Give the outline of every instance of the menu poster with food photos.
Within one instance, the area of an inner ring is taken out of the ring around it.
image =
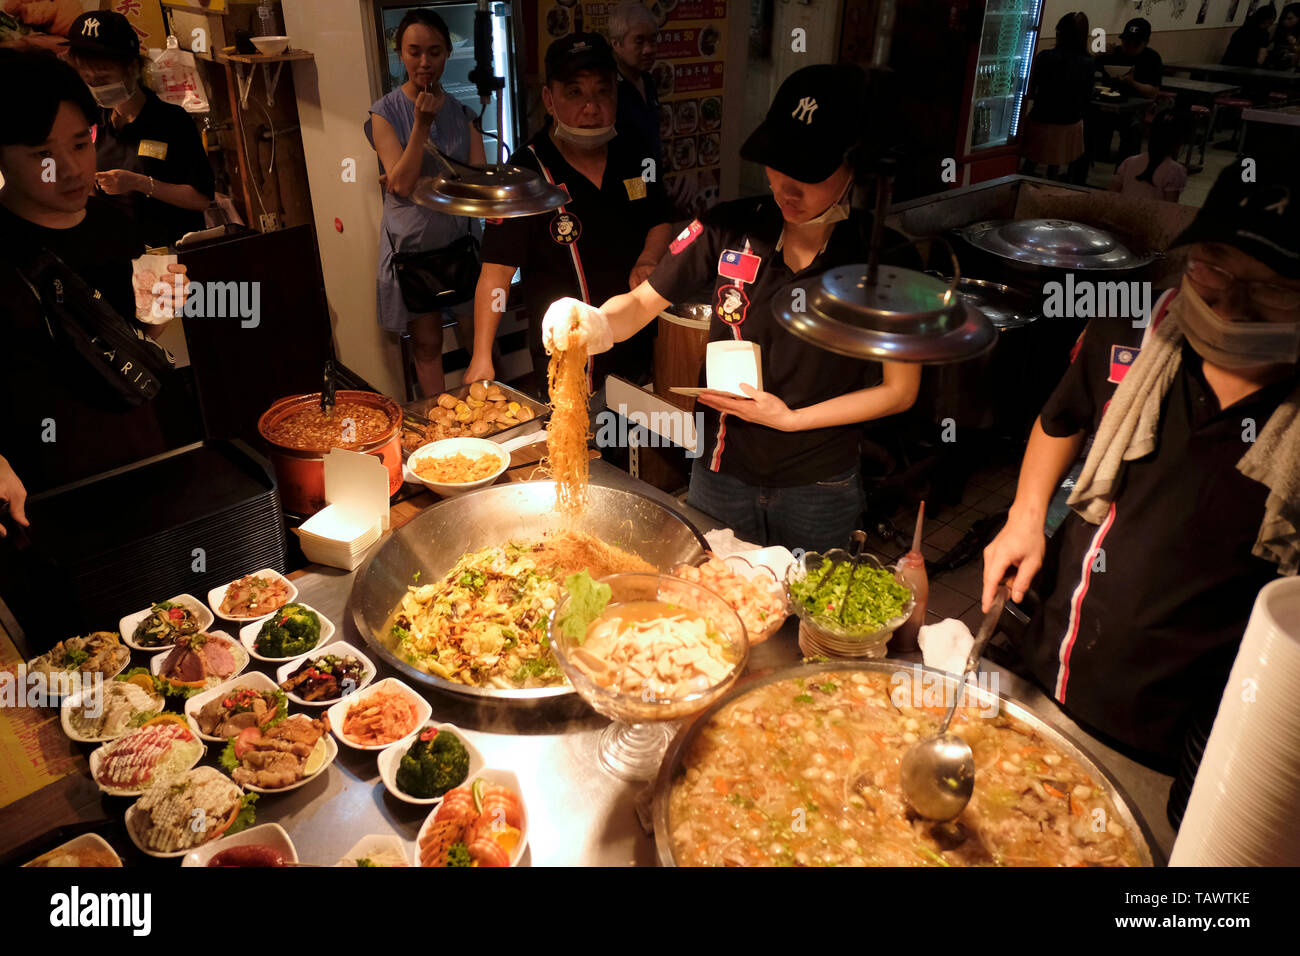
[[[659,132],[663,145],[665,170],[660,171],[666,188],[682,219],[695,217],[717,202],[720,184],[722,105],[726,35],[726,0],[642,0],[660,24],[657,59],[651,70],[660,100]],[[543,62],[548,44],[572,32],[599,32],[607,34],[608,14],[615,4],[606,0],[539,0],[539,62]]]

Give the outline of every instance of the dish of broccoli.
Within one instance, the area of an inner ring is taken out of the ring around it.
[[[450,732],[440,732],[435,728],[425,728],[401,760],[395,777],[398,788],[411,796],[423,799],[440,797],[464,782],[469,772],[469,753],[460,739]]]
[[[260,655],[273,658],[298,656],[313,649],[320,640],[321,625],[319,615],[301,604],[291,603],[280,609],[263,624],[253,645]]]

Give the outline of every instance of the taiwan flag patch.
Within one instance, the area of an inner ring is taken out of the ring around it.
[[[734,250],[724,250],[719,257],[717,272],[719,276],[746,283],[753,283],[762,260],[760,256]]]
[[[703,231],[702,223],[696,218],[684,229],[678,235],[670,244],[669,249],[672,254],[678,254],[690,245]]]
[[[1110,357],[1108,382],[1115,383],[1121,383],[1140,353],[1141,349],[1129,346],[1113,345],[1110,352]]]

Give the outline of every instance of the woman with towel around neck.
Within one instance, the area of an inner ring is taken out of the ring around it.
[[[998,583],[1015,566],[1012,600],[1022,601],[1032,582],[1042,601],[1017,648],[1034,676],[1071,716],[1145,763],[1167,770],[1175,765],[1190,727],[1206,732],[1215,714],[1258,590],[1279,574],[1296,574],[1300,556],[1300,178],[1294,168],[1260,166],[1256,182],[1244,183],[1238,166],[1223,171],[1194,222],[1174,245],[1188,247],[1182,285],[1159,296],[1148,322],[1117,318],[1095,319],[1086,327],[1067,372],[1033,427],[1007,524],[985,550],[983,605],[988,608]],[[1048,542],[1043,531],[1049,503],[1090,437],[1092,444],[1068,502],[1072,511]]]

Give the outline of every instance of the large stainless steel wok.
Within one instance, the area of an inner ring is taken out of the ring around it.
[[[950,694],[957,678],[946,672],[898,661],[836,662],[801,665],[772,673],[751,681],[743,681],[681,730],[670,744],[656,781],[653,808],[654,833],[659,863],[665,866],[677,866],[671,832],[672,826],[669,804],[673,782],[685,770],[684,763],[694,742],[717,713],[740,698],[771,683],[801,677],[814,682],[827,672],[866,671],[891,674],[901,671],[913,677],[919,672],[944,682]],[[989,703],[991,697],[996,697],[1000,711],[1027,723],[1055,747],[1078,762],[1087,773],[1105,789],[1119,817],[1135,844],[1142,865],[1151,866],[1161,862],[1153,851],[1155,843],[1144,821],[1131,807],[1128,798],[1113,778],[1075,741],[1013,698],[971,686],[970,691],[981,704]]]
[[[473,687],[439,678],[400,659],[392,650],[386,625],[418,570],[421,583],[435,582],[466,552],[513,541],[536,539],[561,527],[555,508],[556,493],[553,481],[528,481],[493,486],[442,502],[428,509],[397,531],[358,571],[352,593],[354,623],[373,651],[410,681],[468,696],[528,701],[574,693],[570,686],[515,690]],[[633,553],[664,571],[679,563],[696,559],[706,547],[702,534],[683,517],[643,495],[598,485],[589,486],[587,508],[575,528]]]

